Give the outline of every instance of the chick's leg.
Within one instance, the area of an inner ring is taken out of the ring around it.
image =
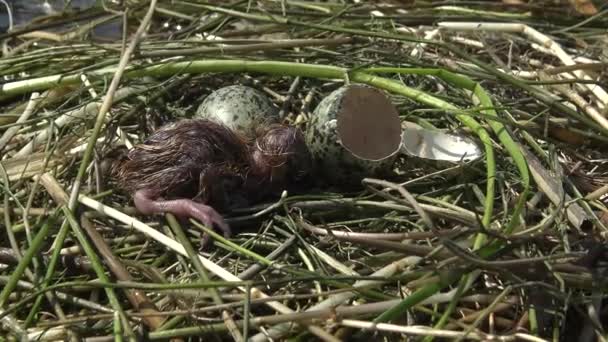
[[[215,227],[219,228],[225,237],[229,238],[232,234],[229,226],[218,212],[210,206],[187,199],[167,200],[159,200],[152,197],[149,190],[139,190],[134,195],[134,203],[136,207],[142,214],[146,215],[170,213],[182,218],[191,217],[200,221],[206,226],[213,229]],[[209,239],[208,235],[204,234],[202,245],[206,245]]]

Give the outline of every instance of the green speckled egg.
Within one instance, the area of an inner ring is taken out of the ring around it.
[[[247,134],[253,134],[254,127],[263,123],[273,123],[280,122],[279,110],[263,92],[253,88],[241,85],[233,85],[221,88],[213,92],[205,98],[196,111],[195,118],[202,118],[220,122],[233,129],[238,130]]]
[[[361,178],[383,175],[391,171],[401,145],[402,131],[397,109],[383,91],[366,85],[352,84],[337,89],[321,101],[311,116],[306,134],[306,140],[318,170],[323,177],[333,182],[354,183],[360,182]]]

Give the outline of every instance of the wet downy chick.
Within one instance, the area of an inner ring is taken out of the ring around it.
[[[304,181],[309,174],[312,168],[312,157],[305,142],[305,138],[300,130],[296,128],[279,124],[274,124],[266,128],[257,130],[257,137],[251,149],[251,153],[252,163],[257,166],[252,169],[252,173],[248,178],[248,187],[255,186],[255,182],[269,192],[276,195],[280,191],[287,186],[291,188],[295,187]]]
[[[220,230],[226,238],[231,236],[231,229],[219,213],[229,211],[235,207],[261,200],[297,183],[310,171],[311,157],[301,132],[292,126],[274,125],[258,130],[255,139],[250,139],[223,125],[206,119],[187,119],[162,127],[143,142],[133,148],[119,164],[115,172],[120,187],[132,194],[136,208],[144,215],[171,213],[181,218],[195,218],[207,226]],[[209,237],[205,234],[202,245],[206,245]]]

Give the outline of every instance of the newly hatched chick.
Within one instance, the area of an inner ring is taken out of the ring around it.
[[[225,212],[237,207],[264,199],[296,184],[308,174],[311,168],[311,157],[302,134],[297,128],[276,124],[258,130],[256,140],[251,140],[221,124],[205,119],[186,119],[160,128],[141,144],[134,147],[120,163],[115,173],[120,187],[132,194],[136,208],[144,215],[171,213],[181,218],[193,217],[209,227],[220,229],[226,238],[231,236],[231,229],[219,212]],[[208,242],[208,236],[204,234],[203,245]]]

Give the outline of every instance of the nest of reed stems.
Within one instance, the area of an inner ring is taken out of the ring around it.
[[[324,340],[466,340],[589,341],[606,336],[605,241],[608,235],[607,182],[608,101],[606,75],[608,42],[602,8],[590,1],[501,1],[409,4],[397,1],[350,2],[244,1],[233,3],[159,0],[106,2],[108,7],[71,8],[10,29],[2,36],[0,140],[1,227],[0,248],[0,311],[2,336],[44,341],[68,340],[97,341],[143,338],[147,340]],[[319,100],[345,82],[365,83],[388,91],[403,119],[444,130],[462,132],[484,143],[484,157],[477,162],[448,166],[399,158],[393,179],[364,179],[359,190],[346,192],[337,187],[321,187],[238,211],[226,219],[238,232],[229,242],[218,237],[210,250],[196,250],[203,229],[197,222],[179,223],[172,217],[143,217],[134,210],[129,196],[108,176],[112,159],[165,123],[192,116],[202,98],[219,87],[242,83],[264,91],[280,109],[284,120],[305,130],[307,121]]]

